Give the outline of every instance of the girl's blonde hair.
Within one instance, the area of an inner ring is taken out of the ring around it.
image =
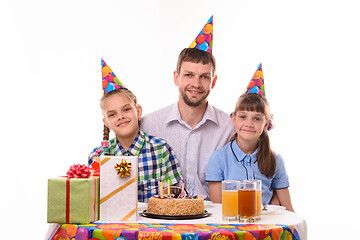
[[[100,106],[103,111],[104,103],[104,101],[110,97],[115,95],[118,94],[125,94],[132,102],[136,108],[137,107],[138,107],[137,99],[136,97],[129,89],[125,88],[121,88],[108,92],[107,94],[103,95],[101,99],[100,100]],[[103,132],[103,140],[109,140],[109,136],[110,130],[107,126],[104,125]]]
[[[276,163],[275,156],[271,148],[270,143],[269,135],[267,130],[264,130],[259,138],[258,143],[258,150],[256,155],[259,169],[261,173],[268,177],[272,177],[275,173],[276,167]],[[233,112],[235,118],[237,111],[246,111],[259,112],[265,115],[266,120],[268,123],[271,121],[272,117],[269,104],[266,98],[260,94],[254,93],[245,93],[240,96],[236,104],[234,114]],[[232,140],[236,139],[237,133],[230,139]]]

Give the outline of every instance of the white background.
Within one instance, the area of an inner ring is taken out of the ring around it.
[[[105,60],[122,82],[136,94],[145,114],[175,102],[179,96],[172,78],[179,52],[190,44],[213,13],[214,15],[214,54],[217,60],[218,81],[209,98],[211,104],[229,113],[233,110],[235,102],[262,61],[267,97],[271,105],[276,127],[270,133],[272,148],[283,155],[290,179],[292,200],[295,210],[307,220],[309,239],[330,239],[356,237],[354,216],[359,214],[359,207],[356,200],[359,153],[359,62],[360,46],[359,27],[360,17],[356,0],[328,1],[268,1],[264,0],[232,1],[144,1],[30,1],[21,0],[0,2],[0,16],[1,36],[0,40],[1,122],[1,163],[0,220],[1,238],[10,237],[14,239],[42,239],[46,231],[47,179],[65,174],[71,164],[86,163],[88,153],[101,142],[102,126],[99,102],[101,95],[101,57]]]

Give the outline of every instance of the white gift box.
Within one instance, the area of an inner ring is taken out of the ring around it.
[[[137,215],[138,199],[138,157],[130,156],[101,156],[100,159],[100,220],[109,221],[136,221],[138,217]],[[128,175],[121,177],[115,167],[118,164],[122,163],[123,160],[131,164],[130,176]]]

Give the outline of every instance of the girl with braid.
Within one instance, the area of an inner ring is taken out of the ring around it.
[[[138,156],[138,200],[141,202],[147,202],[150,197],[157,194],[158,184],[159,181],[170,181],[171,185],[177,184],[182,178],[180,167],[172,149],[165,140],[148,134],[140,129],[140,120],[142,113],[142,108],[137,102],[135,95],[129,90],[121,86],[117,86],[104,94],[100,101],[100,106],[102,110],[104,128],[103,135],[104,140],[102,146],[94,149],[90,154],[88,160],[89,165],[93,164],[94,158],[101,154],[113,156]],[[115,138],[109,140],[109,133],[111,129],[115,134]],[[103,83],[103,88],[108,86]]]

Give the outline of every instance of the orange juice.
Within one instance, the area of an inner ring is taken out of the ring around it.
[[[257,199],[256,208],[256,215],[258,219],[260,219],[261,213],[261,202],[262,204],[261,197],[261,190],[257,190],[256,193],[256,201]]]
[[[256,190],[254,189],[242,189],[238,191],[238,210],[240,219],[245,218],[250,219],[255,218],[256,214],[256,210],[257,205],[256,198]]]
[[[222,214],[224,219],[235,219],[238,214],[238,191],[236,190],[223,190],[222,193]]]

